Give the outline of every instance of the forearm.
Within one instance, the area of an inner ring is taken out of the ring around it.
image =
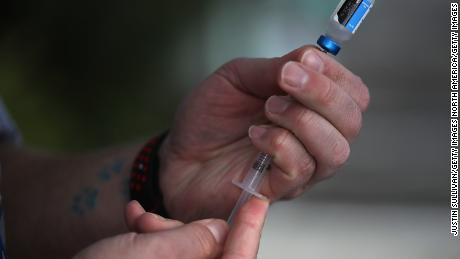
[[[47,258],[69,256],[81,248],[98,239],[119,233],[124,231],[123,208],[129,197],[128,186],[130,167],[141,145],[134,145],[127,147],[114,148],[83,155],[70,155],[60,156],[23,149],[0,149],[0,160],[2,167],[2,188],[4,200],[7,240],[10,255],[17,258],[37,257],[38,254]]]

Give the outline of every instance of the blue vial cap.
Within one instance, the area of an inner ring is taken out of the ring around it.
[[[328,37],[323,35],[318,39],[317,43],[319,46],[327,52],[330,53],[335,56],[336,55],[338,54],[341,49],[341,46],[337,43]]]

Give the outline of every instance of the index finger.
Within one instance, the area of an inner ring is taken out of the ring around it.
[[[355,75],[344,66],[330,56],[321,52],[316,46],[308,45],[299,48],[281,57],[264,59],[242,58],[234,60],[226,64],[218,70],[217,74],[224,78],[239,90],[243,92],[259,98],[266,99],[273,95],[279,95],[283,93],[279,86],[279,75],[286,63],[290,61],[297,61],[302,63],[310,68],[322,73],[343,88],[355,101],[363,111],[367,108],[370,99],[368,89],[359,76]],[[314,56],[319,57],[320,63],[314,62]]]
[[[304,46],[293,51],[281,57],[269,58],[241,58],[230,61],[221,67],[217,72],[218,75],[224,78],[239,90],[245,93],[258,98],[266,99],[275,94],[281,94],[283,93],[278,84],[278,75],[285,63],[291,61],[300,61],[303,53],[308,49],[315,47],[310,46]]]
[[[299,61],[306,66],[323,74],[345,90],[354,100],[358,104],[362,111],[366,110],[370,101],[369,91],[367,87],[363,82],[362,79],[354,74],[344,66],[328,54],[324,53],[316,48],[307,48],[303,53]]]
[[[269,203],[268,201],[257,199],[259,198],[251,198],[239,211],[234,221],[234,224],[228,235],[225,245],[222,258],[227,259],[252,259],[256,258],[262,231],[268,209]]]

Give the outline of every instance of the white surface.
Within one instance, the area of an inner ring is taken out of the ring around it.
[[[258,258],[265,259],[293,258],[348,259],[380,259],[460,259],[460,239],[451,238],[449,234],[449,211],[447,206],[429,205],[412,206],[385,204],[357,204],[338,202],[313,202],[302,199],[298,201],[276,204],[271,208],[264,232]]]

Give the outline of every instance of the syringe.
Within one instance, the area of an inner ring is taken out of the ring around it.
[[[262,152],[258,154],[257,158],[246,176],[242,183],[233,181],[234,184],[239,187],[243,190],[227,221],[229,225],[232,225],[233,219],[235,215],[239,210],[248,200],[251,196],[255,196],[262,199],[268,199],[262,195],[258,192],[263,179],[265,170],[270,164],[272,159],[271,155]]]
[[[339,4],[331,17],[327,33],[319,38],[317,43],[324,52],[334,55],[338,54],[343,43],[351,39],[373,6],[375,0],[342,0]],[[258,192],[264,176],[266,168],[270,165],[272,159],[271,155],[264,153],[259,153],[249,172],[241,183],[233,181],[233,183],[243,190],[227,221],[229,225],[231,225],[234,217],[237,212],[246,202],[251,196],[255,196],[265,200],[267,198]]]

